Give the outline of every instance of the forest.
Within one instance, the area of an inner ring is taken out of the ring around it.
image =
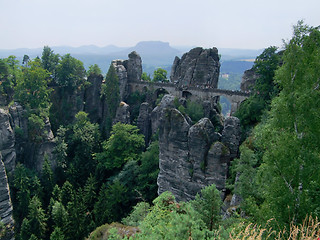
[[[267,48],[256,58],[252,69],[259,75],[251,92],[251,96],[241,104],[235,115],[240,120],[242,132],[239,156],[231,163],[228,181],[228,197],[237,196],[242,200],[238,205],[224,211],[229,213],[227,217],[221,212],[225,203],[215,185],[206,186],[189,202],[176,201],[173,193],[165,192],[158,196],[157,178],[159,170],[159,143],[157,134],[152,135],[150,142],[146,143],[136,124],[138,113],[136,109],[148,96],[134,92],[128,99],[128,104],[132,106],[131,124],[113,123],[119,101],[119,80],[112,64],[104,78],[98,65],[91,65],[87,72],[81,61],[68,54],[61,56],[46,46],[40,57],[31,60],[26,54],[21,64],[13,55],[0,60],[0,82],[1,102],[7,102],[7,108],[17,102],[23,106],[28,123],[27,135],[22,129],[15,128],[15,136],[23,142],[42,143],[47,137],[46,121],[50,121],[55,143],[55,165],[46,155],[41,171],[37,171],[23,156],[17,160],[14,172],[8,175],[13,211],[15,240],[128,239],[316,239],[320,237],[320,123],[320,29],[300,22],[294,26],[292,38],[284,43],[283,50],[273,46]],[[107,118],[101,122],[90,120],[90,110],[71,115],[75,106],[68,103],[68,96],[77,94],[90,86],[89,78],[103,78],[104,83],[99,96],[107,103]],[[195,122],[202,118],[203,112],[197,103],[189,103],[184,107],[180,106],[179,110],[190,117]],[[167,81],[166,72],[158,69],[153,80],[144,72],[144,81]],[[0,223],[0,238],[6,236],[7,227]],[[161,99],[161,94],[154,104],[158,104]]]

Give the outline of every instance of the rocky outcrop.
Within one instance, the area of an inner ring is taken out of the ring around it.
[[[178,57],[175,58],[171,71],[171,75],[170,77],[172,82],[177,83],[179,87],[186,87],[191,86],[207,88],[208,87],[213,88],[217,88],[220,69],[219,57],[217,48],[205,49],[199,47],[191,50],[183,55],[181,59]]]
[[[130,108],[128,104],[122,101],[119,105],[117,109],[115,118],[114,119],[113,124],[120,122],[121,123],[126,124],[130,124],[130,113],[129,108]]]
[[[41,134],[42,138],[41,141],[30,141],[28,134],[28,117],[27,113],[19,103],[15,103],[9,108],[9,112],[3,111],[1,112],[6,114],[1,114],[6,121],[0,123],[0,128],[7,129],[7,133],[11,133],[10,138],[2,138],[2,140],[6,146],[12,146],[9,148],[3,149],[1,150],[5,166],[7,171],[10,172],[14,169],[16,159],[25,164],[30,168],[34,169],[39,172],[41,172],[45,157],[49,159],[52,167],[55,167],[56,165],[53,152],[55,145],[54,140],[54,136],[52,131],[50,122],[48,118],[44,120],[44,127]]]
[[[8,183],[7,174],[6,176],[5,166],[2,160],[2,156],[0,152],[0,220],[4,225],[6,230],[5,231],[5,235],[1,237],[1,239],[6,240],[10,240],[14,239],[14,233],[13,229],[14,227],[14,223],[12,213],[13,210],[11,201],[9,188]]]
[[[118,76],[119,81],[120,97],[121,101],[125,101],[129,93],[128,84],[128,82],[132,82],[139,81],[141,80],[142,70],[142,61],[140,55],[133,51],[128,55],[129,59],[127,60],[116,60],[112,61],[112,64],[115,69]]]
[[[148,146],[152,132],[151,129],[151,112],[152,110],[149,103],[145,102],[143,102],[140,107],[139,112],[139,114],[137,120],[137,126],[142,134],[144,135],[145,139],[145,145]]]
[[[103,77],[100,73],[99,75],[95,74],[91,74],[88,78],[88,82],[91,84],[85,89],[84,100],[85,104],[84,107],[84,111],[88,113],[88,116],[91,122],[96,123],[101,123],[103,119],[103,112],[104,114],[103,107],[104,107],[103,103],[101,99],[101,88],[103,81]]]
[[[2,155],[2,160],[5,165],[8,172],[12,172],[14,170],[16,159],[15,140],[15,136],[13,128],[11,127],[10,120],[10,115],[8,111],[0,108],[0,152]]]
[[[152,134],[156,133],[159,128],[160,124],[160,119],[164,109],[170,107],[174,107],[174,101],[175,97],[171,95],[166,94],[162,99],[159,105],[154,108],[151,113],[151,120]]]
[[[131,82],[139,81],[141,80],[142,70],[142,61],[140,56],[137,52],[133,51],[128,55],[129,59],[128,60],[124,62],[127,72],[128,81]]]
[[[250,69],[245,71],[242,77],[242,79],[240,87],[241,91],[248,92],[252,91],[257,79],[258,79],[259,75],[256,73],[254,69]]]
[[[233,158],[237,157],[239,145],[240,144],[241,132],[240,121],[238,118],[234,117],[229,117],[225,120],[224,124],[224,128],[223,128],[221,141],[229,148],[231,157]]]
[[[225,188],[230,162],[236,155],[239,143],[239,139],[236,134],[240,135],[239,120],[234,117],[226,120],[222,134],[216,131],[216,128],[208,118],[204,118],[200,120],[193,126],[187,121],[186,117],[177,110],[168,104],[169,107],[165,107],[160,111],[159,140],[159,165],[160,171],[158,177],[158,193],[160,194],[165,191],[171,191],[175,196],[178,201],[187,201],[193,199],[198,192],[204,187],[208,185],[215,184],[218,190],[222,192],[222,197],[225,198]],[[168,103],[169,96],[166,100]]]

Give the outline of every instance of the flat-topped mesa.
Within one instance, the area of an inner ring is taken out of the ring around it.
[[[205,49],[197,47],[184,54],[181,59],[178,57],[175,58],[171,71],[171,74],[170,78],[172,82],[176,83],[180,88],[185,86],[189,87],[191,86],[203,88],[217,88],[220,70],[220,65],[218,52],[217,48]]]

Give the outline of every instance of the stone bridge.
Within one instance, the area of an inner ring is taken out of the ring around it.
[[[195,86],[185,87],[179,87],[173,83],[158,83],[141,81],[139,82],[128,82],[129,87],[131,92],[139,91],[140,92],[146,91],[148,90],[153,92],[158,95],[161,93],[167,93],[179,97],[184,97],[191,100],[207,100],[222,96],[227,98],[231,104],[231,116],[237,110],[241,102],[248,98],[250,94],[240,91],[226,90],[213,88],[193,87]]]

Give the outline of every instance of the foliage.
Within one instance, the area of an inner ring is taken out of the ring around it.
[[[112,170],[121,168],[125,162],[129,161],[130,159],[134,160],[138,160],[139,156],[143,149],[144,145],[144,139],[143,135],[138,133],[139,129],[135,126],[127,124],[118,123],[113,125],[111,135],[108,140],[103,142],[103,152],[95,154],[95,158],[98,162],[101,169]]]
[[[64,87],[70,92],[74,90],[76,88],[83,87],[85,82],[85,70],[82,62],[81,61],[74,58],[69,54],[65,54],[61,59],[60,63],[57,67],[56,72],[57,72],[57,76],[56,81],[59,86]]]
[[[50,73],[50,77],[55,80],[56,80],[57,71],[57,67],[60,61],[60,57],[58,54],[54,54],[54,52],[50,47],[46,46],[44,46],[41,58],[42,66],[42,67]]]
[[[142,200],[150,202],[157,197],[157,190],[158,188],[157,183],[157,179],[159,171],[159,145],[158,141],[153,141],[150,145],[146,151],[141,155],[141,164],[138,171],[138,184],[137,189],[141,195],[142,199]]]
[[[143,72],[141,76],[141,78],[144,82],[145,81],[151,82],[151,78],[150,75],[149,75],[145,72]]]
[[[141,222],[142,222],[149,212],[150,210],[150,204],[146,202],[139,202],[133,209],[132,211],[126,218],[122,219],[122,221],[125,225],[134,226],[139,226]]]
[[[116,111],[120,101],[119,79],[115,69],[112,64],[111,64],[108,71],[107,76],[106,74],[105,84],[102,85],[101,90],[101,96],[104,101],[105,101],[107,108],[107,112],[106,116],[107,116],[106,122],[104,127],[108,137],[112,127],[112,121],[116,114]]]
[[[261,121],[261,117],[265,111],[270,109],[270,104],[272,99],[279,93],[279,89],[278,85],[274,82],[274,78],[275,72],[278,68],[281,61],[281,57],[279,53],[277,53],[277,47],[272,46],[265,49],[256,59],[254,64],[253,69],[259,77],[256,81],[253,91],[253,95],[252,95],[246,100],[241,104],[235,115],[239,118],[244,132],[248,132],[254,126]]]
[[[37,238],[41,239],[44,237],[46,229],[46,218],[44,210],[43,211],[41,202],[37,196],[34,196],[31,200],[28,209],[29,212],[27,217],[29,221],[30,229],[31,234],[34,234]]]
[[[88,69],[87,74],[88,76],[93,75],[101,75],[102,73],[102,72],[98,65],[96,64],[92,65],[89,66],[89,71]]]
[[[155,82],[169,82],[169,80],[167,78],[167,71],[161,68],[159,68],[155,70],[153,74],[153,78],[152,81]]]
[[[213,184],[211,185],[206,187],[202,189],[200,194],[197,194],[195,198],[191,203],[194,209],[198,212],[200,217],[207,226],[210,232],[211,231],[215,228],[218,228],[221,218],[220,211],[222,204],[220,193],[216,188],[217,187]]]
[[[196,213],[190,205],[185,203],[177,203],[173,195],[168,192],[164,192],[157,198],[153,201],[154,205],[150,212],[140,224],[141,233],[135,234],[135,239],[205,239],[206,232],[202,231],[205,227],[203,221],[199,218],[198,218]]]
[[[15,99],[20,102],[24,106],[33,109],[48,108],[50,101],[50,95],[51,89],[49,89],[47,83],[47,79],[49,75],[48,71],[42,68],[40,60],[36,59],[29,63],[29,67],[23,69],[22,73],[22,77],[17,79],[17,83],[15,87]]]
[[[320,31],[304,25],[300,22],[294,29],[294,36],[286,46],[283,58],[284,62],[281,68],[276,72],[276,81],[282,90],[279,95],[273,100],[270,113],[266,122],[257,129],[255,134],[256,140],[264,151],[263,158],[263,163],[259,170],[262,179],[261,183],[264,189],[264,194],[265,200],[263,207],[271,216],[276,218],[280,223],[301,222],[306,214],[314,213],[317,207],[316,204],[310,204],[310,192],[313,189],[312,182],[320,182],[320,162],[319,155],[320,137],[319,108],[320,104],[319,99],[319,92],[317,89],[320,72]]]

